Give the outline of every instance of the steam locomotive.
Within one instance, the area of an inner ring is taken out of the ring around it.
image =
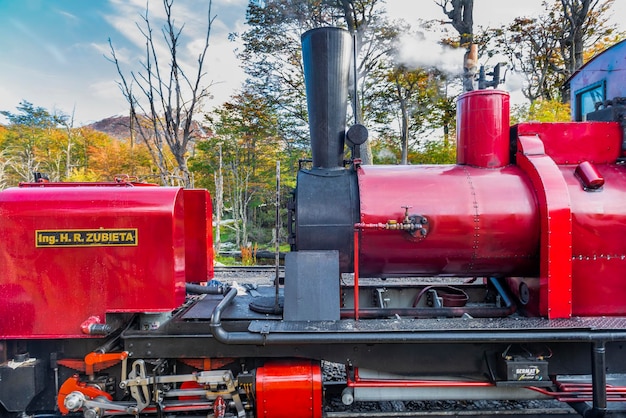
[[[471,91],[458,98],[457,164],[436,166],[370,166],[359,163],[358,148],[368,137],[361,124],[345,129],[352,42],[349,33],[337,28],[317,28],[302,35],[302,43],[312,150],[312,168],[302,168],[288,209],[292,251],[286,255],[284,285],[235,287],[213,283],[211,201],[207,191],[153,186],[121,180],[109,183],[29,183],[0,192],[0,412],[5,416],[28,417],[79,416],[94,418],[109,416],[310,417],[333,416],[325,411],[325,396],[331,389],[322,374],[321,362],[345,365],[345,377],[332,388],[346,405],[364,401],[557,399],[584,417],[609,416],[626,397],[626,388],[619,383],[626,372],[626,181],[623,104],[600,106],[582,122],[509,124],[509,94],[493,89]],[[346,145],[354,158],[343,161]]]

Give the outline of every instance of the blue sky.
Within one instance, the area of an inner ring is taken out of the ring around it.
[[[113,42],[119,57],[128,68],[137,69],[138,63],[143,56],[142,45],[144,41],[136,26],[145,10],[146,0],[0,0],[0,110],[14,111],[21,100],[27,100],[36,105],[70,114],[74,111],[77,126],[127,111],[126,103],[116,84],[118,77],[115,66],[106,59],[110,52],[108,38]],[[213,0],[212,14],[217,16],[212,29],[206,81],[215,83],[212,90],[217,100],[224,101],[243,79],[233,50],[237,46],[228,40],[228,33],[243,30],[247,0]],[[207,19],[207,2],[199,0],[175,0],[176,22],[185,22],[185,43],[202,38]],[[157,22],[162,15],[161,1],[150,0],[150,12]],[[194,61],[195,52],[183,50],[190,62]],[[154,30],[160,29],[160,24],[154,23]]]
[[[74,112],[76,126],[127,112],[127,105],[116,84],[119,78],[114,65],[105,58],[109,53],[108,38],[112,40],[124,68],[137,70],[140,60],[144,57],[142,36],[136,26],[145,10],[147,0],[0,0],[0,109],[14,112],[20,101],[25,100],[52,111],[58,111],[70,115]],[[226,101],[245,79],[234,52],[239,45],[228,40],[228,33],[244,31],[247,0],[213,0],[212,14],[217,16],[212,27],[209,54],[206,65],[207,76],[205,80],[213,83],[211,89],[214,99],[205,104],[205,111]],[[208,2],[204,0],[175,0],[175,21],[185,24],[182,54],[191,65],[195,61],[206,24]],[[497,25],[509,22],[516,16],[531,16],[541,11],[541,0],[475,0],[474,17],[476,25]],[[413,23],[419,18],[426,19],[443,18],[442,12],[433,0],[386,0],[390,14]],[[161,28],[159,20],[162,16],[161,0],[149,0],[154,29]],[[626,15],[626,0],[617,0],[613,16],[615,20]],[[418,58],[429,54],[423,46],[410,48]],[[436,50],[429,55],[439,55]]]

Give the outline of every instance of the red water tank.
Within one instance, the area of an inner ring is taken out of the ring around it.
[[[206,191],[199,193],[176,188],[154,187],[136,187],[111,183],[74,186],[68,184],[47,184],[8,189],[0,192],[0,238],[3,244],[0,248],[2,275],[0,279],[0,300],[4,301],[0,309],[0,338],[53,338],[86,336],[81,327],[87,320],[91,323],[104,322],[108,313],[145,312],[167,312],[180,306],[185,301],[185,284],[188,270],[198,276],[195,281],[207,281],[209,273],[211,238],[210,200]]]

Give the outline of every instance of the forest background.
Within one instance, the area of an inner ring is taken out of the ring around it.
[[[358,120],[370,129],[370,141],[360,151],[366,164],[431,164],[455,162],[455,101],[462,92],[477,88],[476,77],[482,64],[490,74],[497,65],[506,62],[506,75],[517,79],[526,102],[513,108],[512,122],[532,120],[548,122],[569,120],[569,92],[563,88],[565,81],[593,55],[624,39],[626,35],[608,22],[614,0],[545,0],[542,13],[534,16],[521,16],[499,27],[473,27],[474,0],[432,0],[441,7],[441,19],[421,22],[417,27],[389,17],[383,0],[281,0],[249,1],[246,32],[230,34],[244,42],[238,56],[247,78],[237,93],[215,110],[205,111],[202,104],[211,94],[211,85],[204,80],[206,67],[211,65],[210,34],[216,19],[207,9],[205,39],[192,45],[198,60],[191,64],[181,59],[178,50],[191,47],[185,44],[184,23],[176,20],[175,0],[150,3],[150,7],[160,7],[157,20],[148,8],[137,20],[137,29],[146,42],[146,56],[129,67],[120,61],[115,45],[110,40],[107,57],[117,74],[118,85],[129,106],[128,116],[117,120],[123,122],[125,135],[115,137],[89,126],[74,126],[73,115],[44,108],[24,100],[13,110],[0,111],[9,123],[0,127],[0,190],[31,180],[35,172],[43,173],[52,181],[106,181],[129,178],[163,185],[207,188],[213,197],[214,219],[217,225],[215,243],[216,251],[275,245],[276,165],[280,161],[281,201],[285,203],[294,185],[299,161],[309,157],[307,117],[300,49],[300,35],[310,28],[333,25],[351,30],[357,41],[356,83],[358,95],[351,94],[350,121]],[[415,40],[434,39],[436,57],[416,57],[415,51],[405,47]],[[285,227],[277,234],[285,243]]]

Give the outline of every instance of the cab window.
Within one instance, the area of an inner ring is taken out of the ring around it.
[[[595,104],[598,102],[603,102],[606,98],[606,94],[605,81],[600,81],[602,82],[595,83],[582,89],[576,93],[576,100],[577,108],[576,121],[585,121],[587,118],[587,114],[595,110]]]

